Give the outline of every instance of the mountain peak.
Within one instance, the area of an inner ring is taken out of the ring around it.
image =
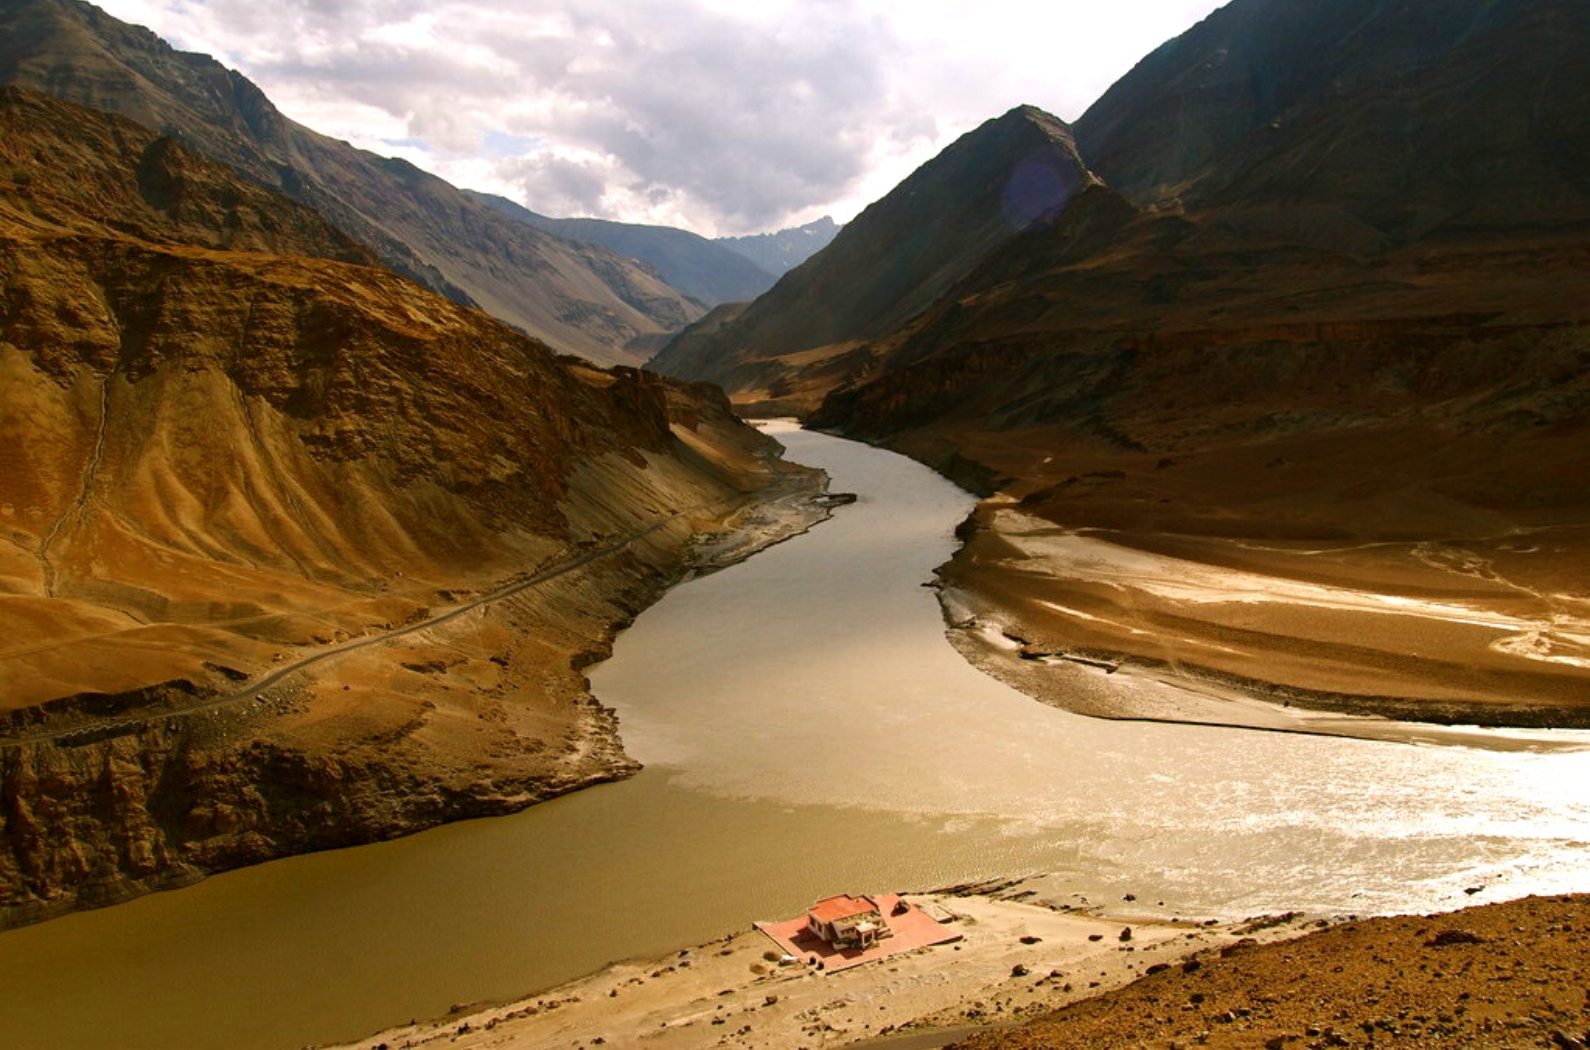
[[[766,233],[718,238],[717,243],[744,256],[775,277],[781,276],[805,261],[832,241],[840,228],[830,215],[824,215],[819,219],[801,226]]]
[[[784,400],[786,359],[804,354],[831,386],[835,368],[852,368],[851,351],[856,345],[885,335],[922,311],[996,249],[1027,230],[1058,219],[1080,192],[1099,181],[1081,160],[1067,124],[1038,108],[1024,104],[967,132],[841,230],[832,242],[731,321],[683,332],[653,360],[652,367],[689,378],[713,379],[744,399]],[[851,363],[837,366],[827,362],[830,357]]]
[[[1047,128],[1057,128],[1069,134],[1070,124],[1038,106],[1024,103],[1014,107],[998,118],[992,123],[1023,121]]]
[[[1590,83],[1581,54],[1590,33],[1590,8],[1580,0],[1340,0],[1318,5],[1279,0],[1236,0],[1142,60],[1078,119],[1075,136],[1090,166],[1115,188],[1142,206],[1175,197],[1191,208],[1217,203],[1294,208],[1303,202],[1346,211],[1395,238],[1414,236],[1450,219],[1504,226],[1518,222],[1525,208],[1544,226],[1577,218],[1581,194],[1586,118],[1581,101]]]

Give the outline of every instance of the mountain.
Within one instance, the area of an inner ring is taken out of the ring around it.
[[[147,30],[121,23],[81,0],[16,0],[0,8],[0,81],[48,92],[80,104],[120,114],[224,162],[248,178],[312,206],[397,271],[461,303],[476,306],[559,348],[605,362],[640,360],[628,347],[631,341],[678,330],[705,309],[636,261],[594,244],[570,242],[512,220],[406,162],[383,158],[318,134],[284,117],[252,82],[205,56],[175,51]]]
[[[907,451],[976,487],[1020,502],[985,505],[948,575],[959,598],[1027,641],[1030,653],[1079,652],[1116,668],[1337,711],[1506,724],[1584,724],[1590,665],[1576,580],[1590,567],[1587,433],[1590,417],[1590,154],[1589,73],[1579,57],[1590,40],[1590,9],[1575,0],[1349,0],[1330,4],[1237,0],[1148,57],[1076,122],[1078,148],[1106,184],[1079,195],[1060,219],[1001,245],[926,311],[863,348],[872,371],[837,381],[809,422]],[[1072,682],[980,652],[1002,674],[1043,696],[1101,694],[1097,712],[1180,718],[1102,682]],[[1205,596],[1177,597],[1123,568],[1148,549],[1162,573],[1214,581]],[[1082,562],[1077,540],[1038,550],[1043,530],[1099,541]],[[1262,614],[1221,594],[1262,591]],[[1248,717],[1213,703],[1205,721]],[[1136,581],[1102,593],[1100,579]]]
[[[0,89],[0,445],[0,756],[0,925],[39,919],[280,855],[385,838],[454,818],[504,812],[635,769],[619,748],[613,718],[588,695],[581,668],[605,652],[614,631],[681,574],[696,530],[713,530],[786,473],[771,441],[733,419],[720,393],[628,369],[602,371],[395,275],[315,212],[133,122],[15,87]]]
[[[718,382],[741,402],[768,402],[767,408],[814,403],[823,390],[860,374],[869,364],[860,344],[887,335],[924,310],[988,254],[1029,227],[1053,220],[1074,196],[1096,181],[1078,156],[1068,126],[1044,112],[1023,105],[967,134],[844,227],[827,247],[796,268],[730,322],[686,328],[648,366],[667,374]]]
[[[777,277],[782,275],[805,261],[832,241],[840,228],[829,215],[807,224],[770,233],[716,238],[717,243],[749,259],[763,270]]]
[[[1077,140],[1086,158],[1105,181],[1142,205],[1178,195],[1188,206],[1285,206],[1325,200],[1388,234],[1405,239],[1423,235],[1444,221],[1490,221],[1506,226],[1562,219],[1561,204],[1585,193],[1587,115],[1567,101],[1585,86],[1585,75],[1568,57],[1568,49],[1584,37],[1590,12],[1571,0],[1428,0],[1402,5],[1373,0],[1347,0],[1330,4],[1234,2],[1146,58],[1077,120]]]
[[[598,244],[650,266],[670,285],[709,306],[753,299],[772,286],[775,277],[743,256],[701,236],[680,229],[588,218],[548,218],[500,196],[465,190],[473,199],[517,220],[570,241]]]

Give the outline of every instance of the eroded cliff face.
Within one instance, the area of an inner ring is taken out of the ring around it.
[[[581,668],[605,652],[613,632],[685,571],[692,536],[721,522],[767,487],[813,480],[776,462],[776,445],[735,420],[721,394],[627,369],[605,371],[577,361],[387,271],[311,211],[260,189],[132,124],[27,92],[0,92],[0,448],[0,719],[0,924],[30,921],[284,854],[388,837],[447,820],[506,811],[634,769],[619,747],[613,717],[588,696]]]
[[[579,666],[606,653],[613,625],[633,615],[671,581],[678,548],[659,544],[649,559],[634,558],[568,579],[553,592],[478,614],[460,625],[332,662],[255,698],[226,703],[238,683],[180,680],[123,700],[119,718],[89,719],[61,713],[33,720],[32,731],[68,728],[67,737],[0,747],[0,919],[7,926],[189,883],[202,875],[296,853],[391,838],[451,820],[502,814],[587,785],[628,775],[638,767],[622,754],[614,717],[587,694]]]

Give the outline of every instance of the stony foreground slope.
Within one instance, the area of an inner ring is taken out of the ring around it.
[[[1118,992],[1068,1006],[1056,1013],[1008,1031],[988,1033],[953,1045],[967,1050],[1093,1050],[1188,1047],[1318,1050],[1339,1047],[1501,1048],[1574,1050],[1590,1039],[1590,990],[1583,979],[1590,970],[1590,908],[1583,896],[1529,899],[1442,915],[1381,918],[1342,925],[1297,940],[1244,948],[1232,946],[1159,971]]]
[[[750,1050],[956,1048],[967,1050],[1185,1050],[1203,1046],[1234,1050],[1319,1050],[1355,1046],[1577,1050],[1590,1032],[1590,992],[1582,981],[1590,956],[1585,896],[1534,898],[1443,914],[1345,921],[1286,914],[1219,924],[1076,911],[1005,883],[914,897],[911,902],[950,917],[962,940],[837,972],[777,963],[763,955],[771,942],[758,932],[743,932],[663,958],[619,962],[593,975],[516,1001],[456,1010],[446,1017],[396,1027],[352,1044],[349,1050],[401,1046],[553,1050],[558,1047],[653,1045],[666,1050],[691,1050],[728,1045]]]
[[[12,88],[0,94],[0,440],[0,616],[9,628],[0,645],[0,922],[23,921],[296,851],[380,838],[461,816],[505,811],[631,768],[578,671],[628,618],[681,572],[693,532],[717,523],[781,476],[771,443],[733,419],[719,395],[630,371],[600,372],[370,264],[367,253],[313,214],[132,123]],[[436,626],[343,654],[264,685],[266,673],[343,641],[425,623],[517,582],[533,584]]]

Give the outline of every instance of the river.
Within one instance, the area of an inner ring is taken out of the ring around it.
[[[1211,728],[1094,721],[1041,705],[974,671],[947,644],[934,594],[921,585],[954,548],[953,531],[972,498],[910,460],[833,437],[781,428],[792,458],[828,469],[838,490],[862,496],[811,533],[671,592],[620,638],[613,659],[591,670],[595,694],[619,711],[626,748],[648,766],[637,778],[550,802],[514,816],[453,825],[388,843],[273,862],[123,905],[0,934],[0,1048],[290,1048],[357,1037],[393,1023],[546,988],[618,958],[660,953],[798,910],[815,897],[836,892],[922,889],[975,878],[1039,872],[1097,901],[1132,893],[1173,915],[1231,917],[1285,909],[1358,914],[1460,907],[1480,885],[1479,901],[1590,887],[1590,753],[1425,746]]]

